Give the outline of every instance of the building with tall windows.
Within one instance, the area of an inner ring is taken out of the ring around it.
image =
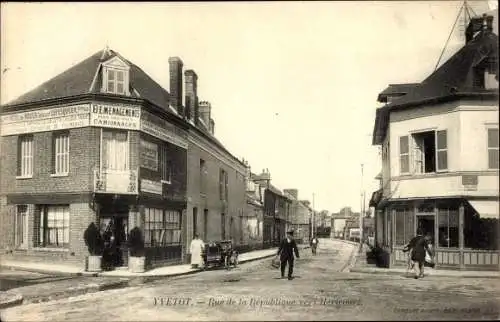
[[[391,264],[406,263],[406,256],[401,249],[419,231],[431,237],[436,256],[437,267],[453,267],[463,269],[499,269],[499,190],[498,69],[498,37],[493,31],[493,16],[486,15],[472,19],[466,31],[466,44],[421,83],[391,85],[379,95],[378,101],[386,104],[377,110],[373,135],[373,144],[382,147],[382,173],[380,190],[373,194],[371,205],[376,206],[376,239],[378,244],[387,246],[391,251]]]
[[[237,226],[232,224],[245,208],[245,166],[215,138],[210,102],[197,102],[197,75],[191,70],[183,71],[182,61],[176,57],[170,58],[170,93],[134,64],[116,52],[105,48],[1,108],[0,244],[3,260],[56,262],[83,266],[88,252],[83,238],[84,231],[91,222],[97,223],[102,231],[111,230],[122,255],[120,265],[127,266],[128,251],[126,242],[129,231],[136,226],[143,228],[146,246],[146,261],[148,266],[180,263],[186,259],[187,245],[197,231],[204,238],[225,239],[238,234]],[[185,89],[183,93],[183,73],[185,78]]]

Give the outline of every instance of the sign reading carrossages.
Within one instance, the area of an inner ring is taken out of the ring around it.
[[[141,139],[140,144],[140,163],[141,167],[154,171],[158,171],[158,145]]]
[[[140,128],[142,132],[146,133],[162,140],[170,143],[180,147],[186,149],[188,145],[187,134],[180,129],[164,120],[160,118],[155,116],[150,113],[143,111],[141,117]]]
[[[84,127],[89,125],[90,104],[79,104],[43,109],[39,109],[31,111],[8,114],[2,115],[0,121],[0,132],[1,136],[50,131]]]
[[[127,105],[93,103],[92,106],[90,116],[90,125],[92,126],[112,128],[135,130],[140,130],[140,125],[141,111],[140,107],[129,106]]]

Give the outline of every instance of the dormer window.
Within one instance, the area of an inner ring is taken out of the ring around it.
[[[125,93],[124,88],[124,71],[116,70],[112,69],[108,69],[107,74],[108,78],[107,79],[107,90],[105,90],[109,93],[119,94],[123,94]]]
[[[116,56],[103,63],[102,74],[102,92],[107,93],[121,95],[130,95],[129,86],[129,72],[130,68],[129,65],[117,56]]]

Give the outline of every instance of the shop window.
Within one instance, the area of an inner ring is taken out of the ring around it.
[[[441,206],[438,210],[438,243],[439,247],[446,248],[459,248],[459,228],[458,209],[454,208],[441,208]]]
[[[470,206],[466,206],[464,210],[464,247],[468,249],[487,250],[498,250],[499,226],[499,222],[498,218],[481,218],[479,214]]]
[[[70,209],[69,205],[61,205],[55,206],[51,205],[49,206],[39,206],[38,217],[36,220],[36,229],[38,232],[38,240],[37,247],[44,247],[67,248],[69,245],[69,225]]]
[[[165,210],[154,208],[145,208],[145,215],[144,238],[146,247],[161,247],[169,245],[176,245],[180,243],[181,225],[180,211],[170,210]]]
[[[413,214],[410,210],[406,209],[397,209],[395,212],[395,245],[400,246],[406,245],[414,236],[414,227]]]

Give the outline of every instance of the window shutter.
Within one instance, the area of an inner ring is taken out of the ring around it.
[[[51,151],[51,165],[52,173],[55,174],[56,172],[56,156],[57,150],[56,148],[57,134],[55,133],[52,134]]]
[[[400,161],[400,173],[409,173],[409,137],[407,136],[401,136],[399,141]]]
[[[447,132],[446,130],[436,131],[436,147],[437,171],[447,170],[448,168],[447,151]]]
[[[19,136],[17,142],[17,175],[19,176],[21,175],[22,161],[22,145],[23,137],[21,136]]]

